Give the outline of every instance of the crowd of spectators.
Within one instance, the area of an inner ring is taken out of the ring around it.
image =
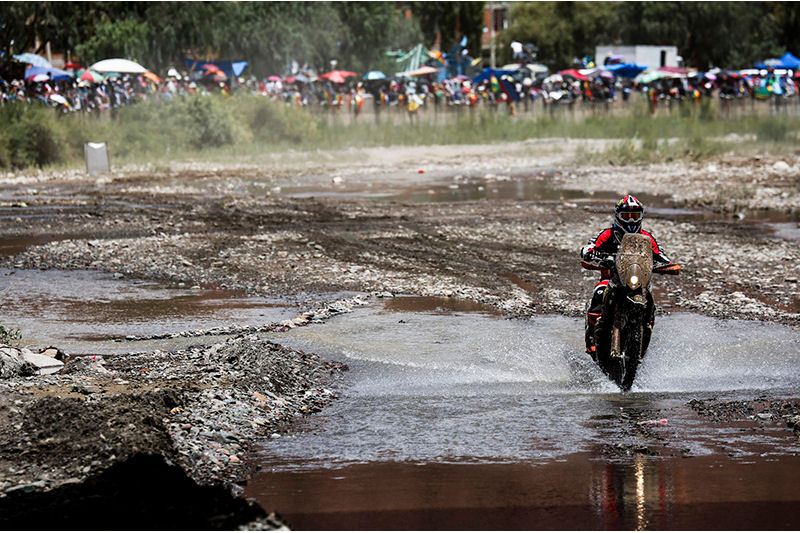
[[[335,82],[309,73],[285,77],[273,76],[261,79],[251,75],[227,77],[217,71],[213,76],[200,72],[179,72],[173,67],[163,79],[153,75],[120,75],[92,81],[79,78],[0,81],[0,105],[39,102],[66,112],[107,112],[140,101],[167,101],[186,95],[218,93],[225,95],[240,93],[259,95],[294,106],[316,110],[360,113],[366,104],[378,113],[396,108],[412,114],[424,109],[443,110],[447,108],[507,105],[512,113],[531,110],[538,103],[543,106],[574,104],[578,102],[608,104],[629,101],[632,95],[639,94],[654,106],[664,101],[696,101],[716,95],[722,99],[754,98],[758,99],[794,97],[799,90],[791,72],[758,71],[745,74],[735,71],[700,72],[670,71],[643,82],[627,78],[615,77],[600,69],[578,71],[573,69],[556,74],[533,74],[522,69],[512,73],[505,71],[472,78],[462,75],[435,82],[435,76],[369,80],[354,76]]]

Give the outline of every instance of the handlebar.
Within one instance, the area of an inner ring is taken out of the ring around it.
[[[673,275],[678,275],[681,271],[682,268],[680,264],[675,263],[671,263],[662,266],[654,267],[653,272],[658,274]]]
[[[681,271],[682,268],[680,264],[674,263],[658,266],[653,268],[653,273],[668,275],[678,275]],[[594,270],[598,271],[603,270],[607,270],[613,268],[613,265],[605,266],[603,263],[606,259],[600,263],[591,262],[584,260],[581,261],[581,267],[588,270]]]

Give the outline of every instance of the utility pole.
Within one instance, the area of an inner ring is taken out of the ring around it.
[[[496,11],[493,5],[490,4],[490,34],[491,38],[490,51],[490,65],[492,69],[496,68],[496,22],[495,15]]]

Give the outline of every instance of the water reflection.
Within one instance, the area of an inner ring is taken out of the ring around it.
[[[676,466],[674,460],[667,461],[636,454],[630,463],[596,461],[592,470],[592,477],[589,493],[593,511],[603,529],[664,529],[670,527],[671,507],[675,492],[672,472]]]
[[[630,530],[700,529],[785,529],[800,526],[796,480],[800,471],[800,457],[784,457],[776,461],[759,460],[748,463],[715,457],[678,458],[635,455],[621,462],[586,452],[541,464],[532,463],[494,464],[379,462],[350,465],[342,468],[288,471],[264,469],[247,485],[247,494],[268,510],[279,510],[294,529],[579,529]]]

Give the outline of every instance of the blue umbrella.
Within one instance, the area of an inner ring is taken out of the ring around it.
[[[621,63],[617,64],[612,64],[601,67],[618,77],[627,78],[634,78],[643,71],[647,70],[646,66],[639,65],[631,63]]]
[[[25,79],[27,80],[41,74],[47,75],[52,81],[67,81],[73,79],[73,77],[69,72],[52,67],[45,68],[43,67],[30,66],[25,71]]]
[[[24,53],[22,54],[18,54],[13,56],[16,60],[22,63],[26,63],[31,65],[35,67],[40,67],[49,68],[53,66],[43,57],[36,54],[28,53]]]
[[[379,71],[370,71],[365,74],[364,73],[363,79],[368,80],[381,80],[386,79],[386,76],[383,72]]]

